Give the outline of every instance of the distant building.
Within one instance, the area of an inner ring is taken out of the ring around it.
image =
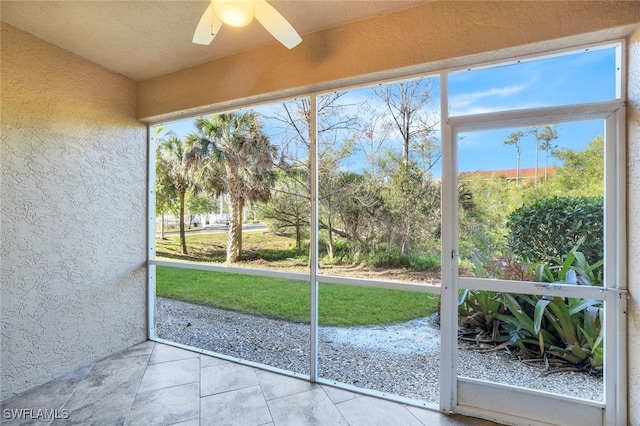
[[[459,179],[462,180],[469,178],[478,176],[486,180],[498,178],[503,178],[509,180],[516,181],[517,173],[516,169],[505,169],[503,170],[481,170],[469,172],[459,172]],[[534,180],[536,175],[536,167],[530,168],[521,168],[519,171],[519,182],[530,182]],[[545,176],[545,167],[538,167],[538,173],[537,171],[538,180],[544,180]],[[547,177],[554,175],[556,171],[555,167],[546,167],[546,173]]]

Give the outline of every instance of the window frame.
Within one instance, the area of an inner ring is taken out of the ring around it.
[[[626,311],[627,289],[626,262],[626,127],[625,119],[626,70],[624,39],[573,47],[506,60],[473,63],[473,59],[464,59],[469,65],[435,72],[427,63],[422,69],[394,70],[358,79],[361,83],[356,86],[347,86],[340,82],[328,83],[323,93],[401,80],[440,75],[440,102],[442,165],[442,199],[441,286],[325,275],[318,270],[318,188],[317,127],[316,116],[312,113],[310,158],[312,195],[311,206],[311,242],[311,266],[308,273],[281,272],[270,270],[158,260],[155,255],[155,145],[150,127],[161,123],[150,124],[148,128],[148,256],[147,315],[149,339],[228,359],[224,355],[159,339],[154,333],[155,267],[160,266],[240,273],[250,275],[309,280],[311,287],[311,364],[309,377],[244,360],[247,365],[307,379],[313,382],[336,385],[318,378],[318,284],[325,283],[390,288],[440,294],[441,300],[441,328],[441,358],[440,403],[438,407],[428,404],[418,405],[445,412],[454,412],[489,418],[493,413],[458,405],[458,381],[456,370],[456,352],[457,290],[461,283],[467,288],[503,290],[515,283],[531,294],[564,295],[568,286],[461,278],[457,275],[457,223],[451,214],[457,210],[457,181],[455,140],[458,132],[526,124],[531,125],[552,124],[596,118],[605,120],[605,168],[607,177],[605,183],[605,281],[616,284],[610,288],[580,288],[576,295],[605,300],[606,331],[605,350],[605,403],[594,407],[604,409],[603,424],[625,424],[627,419],[626,396]],[[490,68],[501,64],[552,57],[582,50],[616,47],[616,99],[609,101],[472,115],[448,117],[448,74],[464,69]],[[363,393],[416,405],[416,402],[371,391],[358,389]],[[316,112],[316,96],[321,93],[309,90],[311,110]],[[241,109],[257,105],[248,100],[237,102]],[[290,100],[273,94],[269,103]],[[547,393],[543,399],[563,400]],[[510,414],[493,418],[513,419]],[[211,114],[223,112],[212,107]]]

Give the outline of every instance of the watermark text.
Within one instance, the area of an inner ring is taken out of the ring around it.
[[[42,419],[46,420],[63,419],[69,419],[69,409],[34,409],[28,408],[12,409],[8,409],[3,409],[2,414],[3,418],[9,420],[31,420]]]

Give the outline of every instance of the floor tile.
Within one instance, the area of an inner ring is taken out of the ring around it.
[[[148,355],[122,358],[106,358],[95,363],[89,372],[79,385],[77,391],[83,391],[89,388],[105,388],[115,390],[120,386],[132,380],[139,380],[147,367]]]
[[[140,356],[108,361],[104,360],[97,363],[82,382],[78,386],[74,394],[63,408],[69,410],[69,418],[62,420],[54,420],[51,425],[123,425],[130,410],[145,371],[148,356]]]
[[[150,341],[146,341],[115,354],[108,358],[114,360],[115,359],[131,357],[135,357],[144,355],[149,356],[152,352],[155,346],[155,342]]]
[[[145,342],[2,402],[1,408],[15,408],[59,410],[58,415],[68,410],[68,419],[54,420],[51,424],[56,426],[81,425],[174,425],[178,426],[223,425],[280,426],[368,425],[490,426],[496,423],[460,416],[448,416],[432,411],[362,395],[326,385],[313,384],[305,380],[270,372],[154,342]],[[46,426],[49,420],[6,421],[2,424]]]
[[[169,425],[199,418],[200,401],[199,386],[198,382],[154,390],[138,392],[130,412],[127,424],[133,426],[139,425],[143,426],[152,425]]]
[[[279,426],[284,426],[289,425],[293,426],[306,425],[325,426],[349,425],[344,418],[325,393],[319,386],[318,388],[308,391],[289,396],[267,401],[274,423]]]
[[[173,424],[170,426],[200,426],[200,418],[198,417],[198,418],[189,420],[187,421]]]
[[[267,424],[272,421],[267,403],[259,386],[250,387],[217,394],[201,398],[201,426],[211,425],[218,426],[228,425],[232,426],[243,425],[258,425]]]
[[[218,365],[201,369],[201,396],[205,396],[244,388],[258,385],[259,383],[256,375],[256,371],[251,367],[241,365],[232,363],[222,365]]]
[[[351,400],[336,404],[338,409],[351,426],[385,426],[389,425],[418,426],[422,426],[423,424],[402,405],[397,403],[368,396],[363,396],[360,398]]]
[[[266,371],[257,370],[256,372],[258,379],[266,400],[269,400],[311,390],[319,386],[310,382],[307,380],[303,380],[292,377]]]
[[[425,425],[442,426],[492,426],[497,424],[494,422],[457,415],[445,415],[434,411],[412,407],[407,407],[408,410]]]
[[[200,363],[201,367],[208,367],[216,365],[221,365],[231,363],[231,361],[229,361],[211,356],[205,355],[200,355]]]
[[[200,378],[200,370],[199,359],[198,357],[166,362],[158,364],[150,364],[145,371],[144,376],[140,385],[139,392],[142,392],[190,383],[198,382]]]
[[[170,426],[200,426],[200,418],[198,417],[198,418],[189,420],[187,421],[173,424]]]
[[[342,402],[361,397],[363,395],[353,392],[326,385],[321,386],[333,403],[338,403]]]
[[[38,410],[56,410],[61,410],[63,406],[72,395],[80,382],[84,379],[93,366],[93,363],[74,371],[59,378],[50,381],[27,392],[15,396],[0,403],[0,410],[3,414],[2,423],[9,425],[45,425],[50,423],[51,419],[32,419],[31,417],[37,416]],[[35,415],[30,414],[26,419],[27,413],[13,412],[17,418],[18,414],[21,418],[5,419],[4,414],[6,409],[11,410],[18,410],[25,409],[34,411]],[[59,414],[64,414],[60,411]]]
[[[154,364],[163,362],[180,360],[190,358],[196,358],[200,357],[200,354],[196,352],[186,350],[179,348],[161,344],[157,344],[154,348],[149,362],[150,364]]]

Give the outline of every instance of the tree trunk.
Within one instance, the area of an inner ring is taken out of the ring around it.
[[[229,222],[229,231],[227,245],[227,263],[232,263],[236,262],[240,259],[242,251],[242,228],[243,208],[244,202],[241,191],[241,184],[238,175],[238,170],[233,168],[227,164],[226,170],[229,187],[229,211],[230,215]]]
[[[538,164],[539,166],[538,159],[539,145],[537,141],[536,142],[536,148],[535,165],[534,180],[534,184],[537,185],[538,183]]]
[[[520,173],[520,152],[518,147],[517,157],[516,172],[516,187],[519,187]]]
[[[235,195],[231,195],[230,198],[229,208],[230,212],[229,227],[227,246],[227,262],[232,263],[236,262],[240,259],[241,251],[242,225],[241,218],[242,213],[241,210],[241,205],[237,200]]]
[[[301,225],[300,221],[296,221],[295,225],[296,241],[296,250],[298,255],[300,255],[302,251],[301,244]]]
[[[402,232],[401,249],[401,256],[407,256],[410,254],[411,248],[410,235],[411,237],[411,223],[406,219],[404,226],[404,231]]]
[[[411,100],[403,100],[402,111],[402,125],[403,129],[401,133],[403,137],[403,163],[406,168],[409,163],[409,154],[411,126],[412,119],[411,115],[412,115],[409,111],[409,106],[404,103]],[[403,93],[403,99],[405,94]]]
[[[332,225],[331,214],[329,214],[328,219],[328,244],[327,249],[328,253],[327,253],[330,260],[333,260],[334,256],[333,243],[333,238]]]
[[[545,159],[544,179],[545,184],[547,180],[547,174],[548,162],[549,152],[547,149]]]
[[[185,206],[185,194],[186,190],[181,189],[179,192],[179,227],[181,244],[182,254],[187,255],[188,254],[187,250],[185,232],[184,214]]]
[[[164,240],[165,240],[165,212],[162,212],[161,219],[161,239]]]
[[[238,258],[241,256],[242,252],[242,227],[244,220],[244,205],[245,205],[244,201],[245,201],[243,197],[239,197],[241,198],[238,201],[239,208],[238,219],[238,227],[239,231],[238,244]]]

